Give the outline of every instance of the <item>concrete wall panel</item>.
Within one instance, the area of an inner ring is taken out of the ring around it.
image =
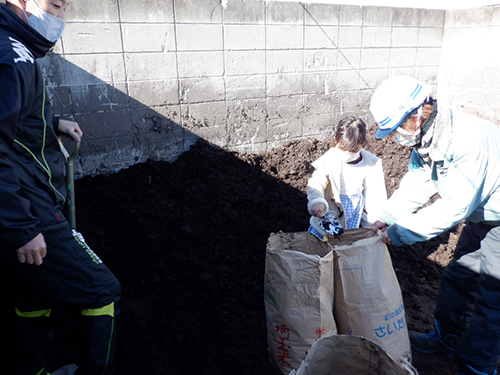
[[[129,1],[118,1],[114,0],[114,2],[119,4],[121,22],[128,23],[126,22],[137,23],[174,23],[173,3],[172,0],[151,0]],[[86,0],[79,3],[87,3],[88,0]],[[99,0],[91,0],[96,2]]]
[[[167,79],[163,80],[137,81],[128,83],[128,89],[129,95],[135,99],[131,104],[131,108],[149,107],[153,107],[176,104],[179,102],[179,87],[177,79]]]
[[[366,49],[366,48],[361,50],[361,61],[360,66],[362,69],[373,68],[389,67],[390,62],[390,58],[391,48],[386,48]]]
[[[239,100],[260,98],[263,102],[266,95],[266,75],[253,75],[251,76],[238,76],[226,77],[226,100],[230,101],[233,100]]]
[[[266,9],[266,21],[268,25],[277,24],[298,25],[302,26],[304,22],[304,10],[302,6],[298,3],[288,3],[272,2],[268,2]]]
[[[266,40],[265,38],[266,30],[264,25],[255,25],[224,25],[224,50],[264,50],[266,46],[265,45]]]
[[[391,46],[391,27],[364,27],[362,31],[363,32],[362,47],[365,48],[382,48]]]
[[[406,27],[417,26],[417,27],[421,25],[420,21],[422,9],[412,8],[393,8],[393,26],[396,27],[401,26]]]
[[[319,25],[322,27],[335,26],[339,26],[340,7],[339,5],[329,4],[305,4],[305,25]]]
[[[417,54],[416,65],[421,66],[433,66],[438,68],[440,63],[441,52],[440,48],[417,48]]]
[[[66,55],[67,71],[67,79],[65,84],[71,86],[75,85],[105,83],[112,84],[115,82],[124,82],[126,79],[125,67],[123,61],[123,55],[119,54],[93,54]],[[63,82],[65,82],[64,77],[61,77]]]
[[[300,96],[295,96],[290,95],[286,96],[278,96],[268,99],[267,104],[267,110],[268,118],[273,119],[297,119],[301,117],[299,113],[303,112],[303,98]]]
[[[90,140],[103,139],[107,139],[110,144],[117,137],[129,137],[132,133],[132,124],[130,120],[130,112],[127,110],[118,110],[116,111],[102,111],[85,114],[86,121],[86,126],[84,132],[86,138]],[[80,116],[76,116],[76,120],[78,120]]]
[[[419,29],[415,27],[401,28],[403,27],[396,27],[392,29],[392,48],[405,47],[418,47],[418,41]]]
[[[178,71],[179,77],[205,77],[222,76],[224,73],[224,56],[222,51],[207,51],[205,52],[180,52],[177,54],[178,64]]]
[[[201,77],[197,78],[190,78],[180,79],[180,88],[181,102],[186,103],[199,103],[206,102],[221,101],[225,99],[225,83],[223,77]]]
[[[267,125],[265,108],[262,107],[262,101],[258,100],[245,100],[243,101],[233,101],[228,103],[227,119],[228,127],[228,143],[233,146],[240,146],[248,143],[248,139],[252,139],[252,143],[265,143],[267,140]]]
[[[176,26],[177,38],[177,45],[178,51],[188,51],[205,50],[210,51],[223,49],[222,36],[222,24],[180,24]]]
[[[271,74],[267,75],[266,88],[267,89],[266,96],[273,98],[276,97],[292,95],[299,93],[302,94],[303,85],[302,81],[303,75],[299,73],[291,73],[289,74]]]
[[[443,28],[420,28],[418,38],[418,47],[435,47],[440,48],[442,43],[443,35]]]
[[[337,74],[334,70],[333,72],[317,73],[304,74],[304,84],[303,86],[304,94],[321,94],[326,96],[330,95],[334,93],[337,87]],[[321,109],[317,109],[318,111]]]
[[[114,22],[118,23],[120,19],[118,9],[118,2],[115,0],[87,0],[83,1],[77,1],[73,2],[67,7],[66,18],[70,22],[100,22],[109,23]],[[126,4],[120,4],[120,8],[126,7]]]
[[[386,26],[390,27],[393,23],[394,12],[394,8],[386,7],[364,7],[363,24],[365,26],[374,26],[378,27],[381,26]]]
[[[445,25],[446,11],[442,10],[436,10],[420,9],[420,21],[419,26],[424,27],[444,27]]]
[[[177,0],[173,2],[175,13],[175,21],[179,23],[193,23],[197,24],[204,23],[211,23],[220,24],[222,21],[222,9],[220,0],[205,0],[201,1],[193,0]]]
[[[174,26],[173,24],[151,23],[135,23],[131,24],[122,24],[123,44],[123,48],[125,52],[134,52],[138,53],[145,52],[156,52],[175,51],[175,39]]]
[[[361,48],[362,44],[362,27],[340,27],[339,32],[339,39],[338,48]]]
[[[65,28],[64,35],[64,50],[65,54],[89,53],[118,53],[122,51],[120,25],[111,23],[87,23],[81,24],[71,23]]]
[[[360,68],[361,58],[361,48],[353,48],[351,49],[339,49],[338,54],[337,69],[342,70],[349,70],[351,69],[356,70]]]
[[[126,89],[126,85],[123,83],[118,83],[113,86],[101,83],[93,84],[77,86],[73,86],[70,91],[71,101],[70,113],[86,113],[103,112],[121,110],[125,110],[129,108],[129,101],[127,97],[124,93]],[[56,95],[59,96],[60,92]]]
[[[335,71],[338,66],[338,51],[334,49],[335,50],[306,50],[303,52],[304,64],[304,71],[307,72]]]
[[[265,2],[261,1],[257,2],[256,1],[236,0],[227,3],[223,8],[223,18],[224,24],[233,24],[242,25],[244,24],[257,25],[265,23]]]
[[[390,58],[389,67],[411,67],[415,66],[416,62],[416,56],[417,52],[415,48],[394,48],[390,50]]]
[[[275,51],[268,51],[266,54],[266,70],[268,74],[279,73],[295,73],[303,71],[304,61],[304,51],[300,50],[293,50],[287,51],[277,50]]]
[[[125,54],[125,66],[127,73],[127,80],[130,81],[146,80],[150,79],[161,80],[176,78],[178,74],[177,67],[177,56],[173,53],[149,53],[139,54],[136,53],[132,54]]]
[[[304,27],[304,49],[336,49],[338,45],[338,26],[322,26],[313,25]]]
[[[303,123],[303,136],[308,137],[314,137],[320,139],[330,139],[333,132],[334,124],[338,123],[335,116],[331,114],[312,114],[314,115],[304,117],[302,121]]]
[[[270,50],[277,49],[302,49],[304,41],[303,34],[303,27],[296,25],[270,25],[266,27],[266,49]]]
[[[244,75],[251,75],[266,74],[266,53],[263,49],[262,51],[227,51],[225,54],[225,73],[227,76]]]
[[[363,7],[357,6],[345,5],[347,6],[341,6],[340,9],[339,24],[342,26],[361,26],[363,23]]]

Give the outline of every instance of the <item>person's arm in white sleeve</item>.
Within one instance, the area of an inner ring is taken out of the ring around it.
[[[389,225],[394,224],[399,218],[413,213],[427,203],[438,192],[431,178],[431,168],[426,164],[424,164],[417,152],[413,151],[411,157],[409,165],[409,170],[402,179],[398,188],[388,200],[379,218]]]
[[[313,208],[316,204],[320,204],[324,206],[324,212],[326,213],[328,209],[328,203],[325,199],[325,190],[329,182],[327,172],[325,168],[320,167],[315,170],[310,178],[309,178],[307,186],[308,210],[311,215],[316,216],[313,212]]]
[[[446,175],[439,179],[439,191],[441,198],[431,205],[423,208],[416,213],[402,217],[387,229],[390,238],[395,245],[408,244],[427,240],[439,234],[452,227],[467,217],[488,197],[490,192],[484,190],[484,183],[488,166],[488,151],[475,149],[458,155],[454,155],[447,168]]]

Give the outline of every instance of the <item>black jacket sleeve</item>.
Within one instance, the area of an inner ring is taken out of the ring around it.
[[[0,244],[7,248],[16,249],[22,246],[35,237],[40,231],[37,218],[30,213],[30,201],[21,195],[20,183],[16,171],[10,158],[13,157],[12,149],[18,124],[22,116],[21,110],[25,91],[21,76],[14,66],[6,64],[0,64],[0,81],[1,85],[0,96]]]

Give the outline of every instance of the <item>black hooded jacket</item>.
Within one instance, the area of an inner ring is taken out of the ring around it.
[[[61,212],[66,198],[65,175],[65,161],[58,142],[53,118],[42,75],[36,59],[45,56],[53,45],[22,20],[4,4],[0,4],[0,251],[13,250],[20,248],[42,232],[67,223]]]

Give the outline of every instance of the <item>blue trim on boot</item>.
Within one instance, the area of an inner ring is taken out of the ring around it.
[[[453,349],[455,345],[458,340],[458,336],[449,334],[442,338],[441,330],[438,322],[435,320],[435,331],[430,332],[426,334],[417,332],[410,331],[410,341],[411,347],[415,350],[419,352],[426,353],[435,353],[437,352],[445,355],[450,358],[454,357],[453,356]]]
[[[436,319],[434,323],[434,324],[437,335],[440,342],[442,346],[442,352],[447,356],[451,358],[453,357],[454,349],[455,346],[459,338],[457,335],[451,334],[447,334],[444,338],[438,321]]]
[[[492,374],[488,374],[484,372],[479,371],[475,369],[469,365],[465,365],[469,371],[467,373],[463,373],[462,371],[461,375],[496,375],[497,373],[496,369]]]

